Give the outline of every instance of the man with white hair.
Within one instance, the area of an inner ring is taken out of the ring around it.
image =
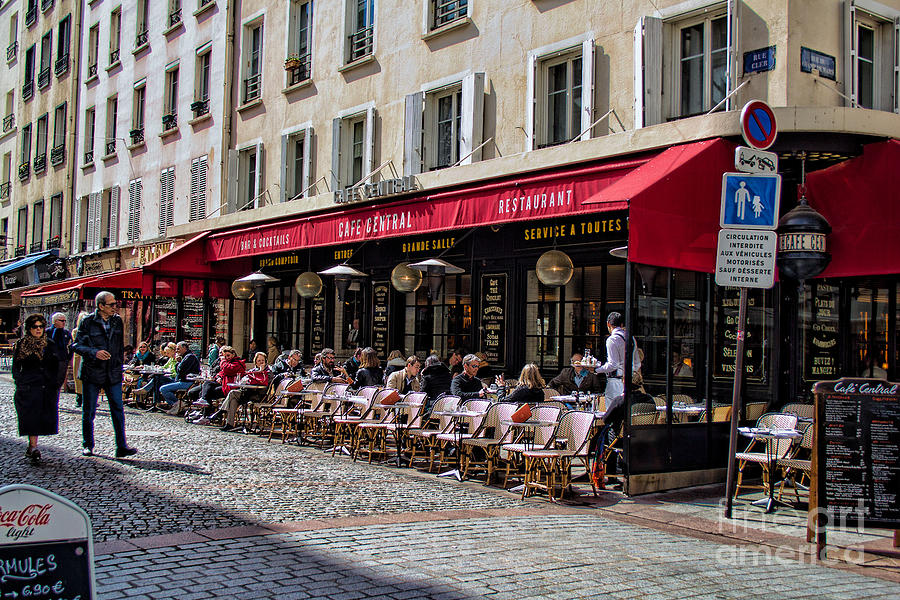
[[[56,345],[57,353],[60,358],[57,384],[57,387],[62,387],[66,382],[68,367],[74,352],[72,348],[72,343],[73,339],[70,331],[66,328],[67,318],[65,314],[61,312],[56,312],[51,317],[52,326],[48,333],[51,341]]]
[[[74,350],[81,356],[80,377],[83,383],[83,407],[82,426],[83,444],[82,455],[92,457],[94,445],[94,421],[100,389],[105,391],[108,402],[115,435],[116,446],[115,457],[121,458],[133,455],[138,451],[127,445],[125,431],[125,419],[122,400],[122,386],[124,349],[123,345],[124,331],[123,322],[117,311],[118,303],[112,292],[102,291],[95,296],[96,310],[82,319],[75,337]]]

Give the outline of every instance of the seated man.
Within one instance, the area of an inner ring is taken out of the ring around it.
[[[413,355],[406,359],[404,368],[393,372],[388,378],[386,387],[398,390],[399,394],[405,394],[409,392],[416,392],[420,391],[420,384],[419,375],[421,364],[417,356]]]
[[[463,372],[453,378],[451,382],[450,393],[459,397],[463,401],[471,399],[478,399],[486,397],[483,382],[476,376],[482,361],[474,354],[467,354],[463,360]]]
[[[176,401],[176,392],[182,390],[190,388],[194,383],[188,380],[188,375],[195,375],[200,373],[200,362],[198,357],[191,351],[188,343],[184,341],[179,341],[176,345],[175,351],[177,356],[177,361],[175,369],[175,381],[161,386],[160,391],[163,401],[169,408],[173,407]]]
[[[350,379],[343,370],[342,368],[335,366],[335,351],[331,348],[325,348],[321,353],[322,358],[320,363],[314,367],[311,374],[313,382],[340,383],[350,383]]]
[[[577,390],[580,393],[601,393],[603,388],[599,377],[589,369],[581,365],[582,354],[575,352],[571,358],[571,366],[565,368],[554,378],[548,383],[549,387],[556,389],[562,394],[569,395]]]
[[[270,376],[272,379],[272,385],[277,386],[283,379],[295,379],[301,377],[305,377],[306,373],[302,365],[302,353],[299,349],[291,350],[286,360],[277,360],[270,370]]]

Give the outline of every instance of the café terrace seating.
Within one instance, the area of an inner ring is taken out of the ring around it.
[[[371,419],[372,408],[377,394],[383,388],[372,386],[368,386],[359,389],[357,393],[361,400],[357,403],[344,402],[346,406],[340,410],[339,416],[335,416],[331,419],[334,426],[334,445],[332,449],[332,456],[340,449],[352,455],[353,444],[356,425],[366,419]]]
[[[782,478],[778,496],[780,501],[783,495],[785,484],[790,481],[797,502],[800,501],[799,489],[804,489],[808,491],[811,477],[811,455],[814,442],[815,427],[810,423],[804,423],[800,427],[803,432],[802,437],[792,452],[784,458],[777,460],[777,465],[782,471]]]
[[[405,448],[407,431],[420,425],[426,394],[421,392],[409,392],[402,399],[403,406],[393,410],[386,410],[383,418],[377,422],[363,422],[358,425],[359,433],[359,438],[355,444],[354,459],[359,452],[366,452],[370,464],[375,454],[386,458],[390,448]],[[375,401],[385,399],[379,392],[379,398]],[[382,390],[389,394],[394,390]],[[391,445],[387,444],[389,439],[393,441]]]
[[[579,458],[587,472],[588,468],[588,450],[591,434],[595,428],[595,418],[593,412],[579,411],[569,411],[562,415],[552,438],[543,449],[529,450],[522,452],[524,460],[524,483],[522,493],[523,499],[536,490],[545,490],[550,500],[555,501],[554,494],[558,493],[558,497],[562,497],[571,488],[571,463],[574,458]],[[592,488],[596,496],[596,489],[592,481]]]
[[[349,385],[341,383],[328,383],[319,398],[319,402],[301,415],[304,437],[322,448],[327,447],[333,441],[334,431],[333,418],[341,413],[342,406],[339,399],[345,395]]]
[[[436,456],[439,471],[450,466],[453,460],[450,455],[460,451],[458,447],[462,440],[471,438],[480,427],[484,418],[484,414],[469,418],[456,417],[455,422],[449,431],[437,434],[433,439],[432,450]],[[462,410],[474,413],[485,413],[491,405],[491,401],[483,400],[468,400],[458,408]]]
[[[786,458],[794,445],[795,440],[789,439],[758,440],[754,437],[743,452],[736,453],[735,458],[738,462],[738,473],[734,497],[739,496],[741,488],[768,490],[773,473],[769,472],[770,455],[775,457],[776,462]],[[793,429],[797,427],[798,420],[797,416],[780,413],[766,413],[759,418],[756,425],[757,428]],[[763,479],[761,486],[752,485],[743,483],[746,468],[753,463],[761,466]]]
[[[522,428],[515,434],[512,443],[501,444],[498,460],[505,468],[503,487],[507,488],[511,474],[522,479],[524,464],[522,453],[527,450],[542,449],[548,448],[553,439],[553,435],[562,411],[554,402],[550,407],[541,402],[532,408],[530,420],[543,422],[554,423],[550,425]]]
[[[518,405],[514,403],[497,403],[491,405],[481,422],[481,426],[473,432],[472,436],[462,440],[461,455],[463,470],[462,476],[464,480],[474,472],[483,472],[485,476],[485,485],[489,485],[492,481],[497,457],[501,444],[511,442],[509,425],[505,425],[501,422],[510,420]]]
[[[439,397],[435,402],[432,408],[431,417],[419,428],[413,428],[408,431],[408,446],[407,450],[410,455],[410,466],[414,465],[420,451],[428,457],[428,471],[432,472],[434,463],[433,439],[436,435],[450,431],[454,421],[450,416],[439,414],[456,410],[460,402],[460,397],[453,395],[446,394]]]

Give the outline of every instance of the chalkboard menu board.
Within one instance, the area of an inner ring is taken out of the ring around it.
[[[373,313],[372,336],[372,346],[376,351],[381,359],[386,359],[388,352],[389,339],[390,285],[388,282],[375,282],[373,285]]]
[[[158,297],[155,302],[156,314],[156,320],[157,344],[176,341],[177,311],[177,298],[165,297]]]
[[[838,341],[839,325],[838,301],[839,287],[823,284],[817,284],[812,301],[810,318],[806,331],[806,350],[804,354],[804,373],[807,381],[814,381],[833,378],[838,376],[840,348]]]
[[[900,384],[870,379],[846,379],[819,382],[813,388],[817,401],[817,446],[819,454],[819,504],[827,508],[831,521],[861,522],[870,527],[900,528],[900,503],[897,496],[900,491]]]
[[[505,366],[505,318],[506,312],[507,274],[496,274],[494,275],[482,275],[481,288],[481,315],[480,348],[490,363],[496,366]]]
[[[325,299],[322,295],[312,298],[311,303],[311,352],[314,354],[321,352],[325,346]]]
[[[719,304],[716,309],[717,315],[715,330],[714,378],[733,378],[736,364],[737,328],[740,288],[718,287]],[[745,324],[746,337],[744,347],[745,352],[744,368],[747,379],[759,379],[763,377],[763,369],[765,362],[763,333],[766,316],[763,291],[750,290],[748,297],[747,322]]]
[[[203,356],[204,307],[204,301],[202,298],[186,297],[182,299],[182,339],[186,341],[190,344],[192,351]]]

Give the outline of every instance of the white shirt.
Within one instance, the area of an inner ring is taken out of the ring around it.
[[[615,374],[615,376],[622,377],[624,374],[624,369],[626,342],[625,331],[623,327],[615,327],[606,341],[607,359],[605,363],[596,368],[597,373]],[[635,340],[632,370],[636,371],[640,370],[641,364],[636,342]]]

